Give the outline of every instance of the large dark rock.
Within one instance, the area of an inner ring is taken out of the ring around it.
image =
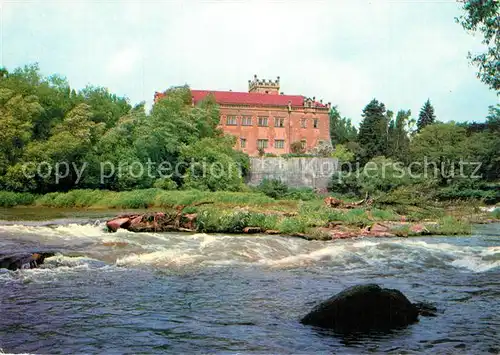
[[[52,252],[36,252],[34,253],[11,254],[9,255],[0,255],[0,268],[8,269],[14,271],[20,269],[28,269],[35,268],[44,263],[44,261],[46,258],[56,255]]]
[[[425,315],[430,315],[429,307],[423,307],[419,304],[413,304],[398,290],[382,288],[375,284],[367,284],[350,287],[318,305],[302,319],[301,323],[334,330],[341,333],[363,332],[378,330],[384,331],[409,325],[417,321],[420,311]],[[429,312],[425,314],[424,310]]]

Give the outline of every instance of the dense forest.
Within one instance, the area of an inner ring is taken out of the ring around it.
[[[188,87],[175,88],[147,113],[143,103],[132,107],[125,98],[118,97],[104,88],[89,86],[77,92],[71,88],[65,79],[56,75],[45,77],[41,75],[37,65],[29,65],[9,72],[3,70],[0,82],[0,113],[2,125],[0,140],[0,189],[14,191],[25,191],[41,193],[53,191],[65,191],[76,188],[123,190],[152,187],[174,189],[178,187],[214,190],[238,190],[242,185],[242,178],[237,170],[228,171],[214,179],[197,174],[187,167],[199,161],[208,165],[208,171],[211,164],[238,165],[244,172],[248,165],[248,157],[232,149],[234,142],[232,137],[223,135],[217,128],[219,117],[218,107],[209,98],[196,107],[191,107],[191,96]]]

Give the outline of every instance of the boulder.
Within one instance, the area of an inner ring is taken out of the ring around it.
[[[251,234],[260,233],[262,232],[262,228],[258,227],[245,227],[243,230],[244,233]]]
[[[130,216],[120,216],[108,221],[107,221],[106,225],[110,231],[115,232],[120,228],[122,228],[126,229],[130,226],[131,218]]]
[[[36,268],[40,265],[43,264],[45,259],[56,254],[52,252],[36,252],[34,253],[11,254],[9,255],[0,255],[0,268],[8,269],[14,271],[20,269],[29,269]]]
[[[422,310],[422,315],[429,315],[424,312],[432,313],[429,307],[423,307],[419,304],[412,304],[399,290],[382,288],[375,284],[365,284],[348,288],[318,305],[312,311],[302,318],[301,323],[318,327],[332,329],[338,333],[367,332],[373,330],[384,331],[409,325],[417,321]]]

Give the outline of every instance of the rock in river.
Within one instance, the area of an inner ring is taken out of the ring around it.
[[[0,268],[8,269],[14,271],[20,269],[30,269],[35,268],[44,263],[44,259],[55,255],[55,253],[51,252],[36,252],[34,253],[30,253],[14,254],[4,255],[0,254]]]
[[[412,304],[399,290],[382,288],[375,284],[367,284],[365,285],[359,285],[348,288],[318,305],[300,321],[301,323],[334,330],[341,333],[362,332],[366,332],[372,330],[388,330],[405,326],[418,321],[418,315],[423,311],[419,304]],[[426,314],[422,313],[422,315],[432,315]]]

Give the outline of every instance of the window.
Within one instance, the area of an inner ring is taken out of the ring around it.
[[[282,140],[275,140],[275,144],[274,144],[276,149],[284,149],[284,142],[286,141]]]
[[[318,119],[314,119],[313,122],[313,126],[314,128],[318,128]]]
[[[245,126],[251,126],[252,124],[252,117],[250,116],[243,116],[242,119],[242,125]]]
[[[274,126],[277,127],[284,127],[284,118],[279,117],[275,117],[274,120]]]
[[[229,125],[237,125],[236,116],[232,115],[228,115],[226,119],[226,124]]]
[[[258,118],[258,125],[263,127],[268,126],[268,117],[266,117],[262,116]]]
[[[302,120],[301,118],[301,128],[306,128],[307,126],[307,121],[304,117]]]
[[[302,140],[301,141],[301,145],[302,149],[306,149],[307,143],[306,145],[306,140],[304,139]]]
[[[266,139],[258,139],[257,141],[257,145],[258,149],[264,149],[268,147],[268,140]]]
[[[240,138],[240,147],[242,148],[246,148],[246,139],[244,138]]]

